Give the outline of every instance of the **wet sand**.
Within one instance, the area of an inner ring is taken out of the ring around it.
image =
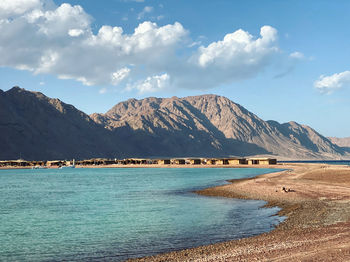
[[[137,259],[137,261],[350,261],[350,167],[320,164],[290,164],[273,166],[290,170],[267,174],[250,179],[232,180],[231,184],[207,189],[196,192],[202,195],[264,200],[268,202],[267,206],[278,206],[282,208],[279,214],[288,217],[285,221],[277,226],[273,231],[258,236],[236,240],[148,257]]]

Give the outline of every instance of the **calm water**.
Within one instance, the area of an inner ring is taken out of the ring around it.
[[[81,261],[120,260],[218,242],[262,233],[270,230],[284,218],[272,215],[279,210],[262,208],[264,201],[250,201],[199,196],[190,191],[224,183],[226,179],[249,177],[277,170],[265,169],[69,169],[62,170],[0,170],[0,261],[57,261],[68,260]]]

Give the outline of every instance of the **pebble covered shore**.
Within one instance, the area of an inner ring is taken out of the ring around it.
[[[350,166],[337,166],[322,164],[289,164],[278,166],[289,170],[276,173],[265,174],[252,179],[232,180],[230,184],[196,192],[203,195],[265,200],[268,206],[278,206],[282,208],[279,214],[288,218],[272,231],[258,236],[237,240],[162,254],[150,257],[141,258],[131,261],[350,261]]]

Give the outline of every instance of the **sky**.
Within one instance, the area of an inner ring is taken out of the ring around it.
[[[347,117],[350,112],[350,21],[350,1],[344,0],[333,1],[227,0],[23,0],[0,0],[0,89],[7,90],[14,86],[41,92],[50,97],[57,98],[89,114],[96,112],[104,113],[116,104],[131,98],[186,96],[209,94],[222,95],[243,106],[264,120],[275,120],[281,123],[292,121],[308,125],[325,136],[350,137],[350,122]]]

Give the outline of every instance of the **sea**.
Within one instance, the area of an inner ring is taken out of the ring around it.
[[[123,168],[110,169],[106,168],[86,169],[70,169],[0,170],[0,261],[122,261],[126,259],[145,256],[236,239],[260,234],[271,230],[286,218],[277,216],[278,208],[263,208],[265,202],[261,201],[199,196],[192,191],[227,183],[228,179],[248,178],[267,173],[280,171],[276,169],[232,168]]]

